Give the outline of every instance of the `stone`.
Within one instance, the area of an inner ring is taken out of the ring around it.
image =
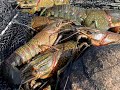
[[[95,47],[93,46],[88,49],[78,60],[73,63],[69,80],[65,90],[120,90],[120,44],[114,44],[116,45],[111,45],[99,47]],[[60,89],[63,90],[63,89],[65,86],[66,72],[69,70],[66,70],[66,71],[61,79],[62,83],[60,83]]]

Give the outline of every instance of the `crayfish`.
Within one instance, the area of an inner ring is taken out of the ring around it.
[[[23,84],[30,82],[33,82],[38,79],[45,79],[50,77],[54,75],[54,73],[57,73],[57,71],[61,72],[63,67],[66,66],[66,63],[69,63],[69,59],[78,56],[78,55],[77,51],[81,51],[78,49],[82,47],[77,47],[77,42],[73,41],[71,41],[64,43],[56,45],[54,43],[58,40],[59,34],[60,32],[64,32],[64,27],[65,29],[67,25],[72,27],[73,22],[69,20],[60,19],[56,19],[56,20],[49,24],[42,30],[37,34],[28,42],[24,45],[19,48],[13,52],[13,54],[4,62],[5,64],[5,72],[8,72],[6,73],[5,73],[13,83],[18,85],[22,83]],[[39,26],[38,24],[37,28]],[[52,47],[52,51],[51,49]],[[15,79],[16,78],[18,79]]]
[[[89,46],[86,42],[82,43],[80,42],[81,47],[80,45],[79,47],[79,39],[84,38],[89,40],[93,46],[102,46],[115,43],[120,43],[120,35],[109,31],[105,31],[111,28],[114,28],[113,31],[116,30],[116,32],[119,32],[120,22],[117,17],[114,16],[114,12],[113,11],[105,10],[96,10],[98,11],[92,10],[82,10],[81,11],[79,7],[73,7],[70,5],[60,5],[68,3],[68,0],[65,1],[64,3],[60,1],[61,2],[54,1],[56,2],[45,0],[38,0],[38,2],[34,0],[34,1],[27,0],[23,1],[24,0],[18,0],[18,4],[19,4],[21,8],[28,8],[33,9],[32,12],[38,11],[38,8],[43,7],[47,7],[46,5],[50,4],[48,9],[45,10],[44,15],[49,16],[53,16],[52,18],[46,17],[38,17],[34,18],[31,24],[32,27],[38,31],[38,33],[28,42],[24,45],[20,47],[11,54],[9,58],[4,62],[6,75],[7,75],[12,82],[13,83],[19,85],[25,84],[28,85],[29,89],[36,89],[36,88],[41,86],[41,82],[38,81],[48,79],[55,75],[56,73],[59,74],[64,71],[64,70],[69,63],[74,61],[75,58],[79,56],[79,54],[83,45],[88,46]],[[72,35],[77,34],[77,41],[73,41],[73,40],[65,42],[58,42],[61,37],[61,32],[65,32],[67,30],[71,30],[75,33]],[[70,26],[70,29],[64,29],[68,26]],[[57,18],[53,18],[55,17],[60,17],[64,19]],[[57,5],[59,6],[53,6],[55,5],[53,4]],[[81,26],[76,26],[79,25]]]
[[[61,29],[61,27],[62,27],[71,23],[72,23],[72,22],[68,20],[58,19],[57,21],[52,23],[46,27],[40,32],[37,34],[28,42],[27,43],[16,50],[14,52],[7,61],[8,63],[12,63],[13,66],[19,66],[24,63],[29,62],[30,59],[39,53],[43,52],[49,48],[54,44],[58,37],[58,34]]]
[[[29,88],[33,88],[32,89],[39,86],[40,82],[33,85],[32,86],[32,82],[36,82],[39,79],[44,79],[48,78],[52,76],[56,73],[60,74],[60,73],[64,71],[65,67],[74,59],[79,56],[79,53],[83,45],[79,47],[77,46],[77,42],[73,41],[69,41],[64,43],[58,44],[52,47],[48,50],[41,54],[40,54],[32,59],[30,63],[26,64],[21,68],[13,66],[7,63],[5,63],[6,67],[6,70],[10,70],[8,71],[9,73],[9,78],[11,78],[14,84],[23,84],[30,83],[31,87]],[[14,80],[16,76],[14,75],[18,75],[16,80],[14,82]],[[38,86],[35,85],[39,84],[38,85]]]
[[[64,69],[66,65],[69,65],[66,63],[70,63],[70,59],[73,58],[77,57],[79,54],[78,55],[79,47],[77,47],[77,43],[74,41],[69,41],[61,44],[59,44],[53,47],[59,50],[49,50],[43,54],[41,55],[36,56],[38,57],[33,58],[33,60],[22,70],[22,74],[23,78],[25,78],[24,82],[27,83],[27,82],[31,82],[31,80],[44,79],[48,78],[52,76],[56,73],[59,72],[59,73],[63,72],[62,69],[63,71],[63,67]]]
[[[59,5],[68,4],[70,3],[69,0],[17,0],[18,7],[19,5],[22,9],[26,9],[23,11],[26,11],[30,13],[35,13],[36,11],[40,11],[41,8],[46,7],[51,7],[55,5]]]
[[[120,27],[120,15],[119,13],[120,11],[109,10],[105,10],[89,9],[81,9],[80,7],[69,5],[61,5],[57,6],[51,7],[45,10],[43,15],[46,15],[48,18],[49,16],[56,17],[60,17],[62,18],[71,20],[78,25],[82,25],[88,27],[95,28],[93,29],[98,29],[104,31],[108,30],[109,28],[113,28],[114,30],[119,32],[119,28],[117,27]]]
[[[53,45],[57,42],[58,42],[60,34],[59,36],[60,31],[61,32],[64,32],[64,29],[61,28],[63,27],[70,24],[71,26],[72,22],[72,21],[61,19],[57,19],[56,21],[52,23],[47,26],[37,34],[28,42],[24,45],[20,47],[11,54],[9,58],[6,60],[5,61],[6,71],[4,72],[8,72],[5,74],[12,79],[11,82],[12,80],[15,84],[19,84],[20,82],[20,77],[16,77],[18,78],[16,79],[15,80],[16,76],[20,76],[20,74],[19,70],[16,69],[16,67],[21,67],[23,64],[23,66],[28,63],[28,64],[32,61],[30,60],[40,54],[44,53],[44,52],[52,47],[53,47]],[[50,56],[51,54],[53,55],[55,54],[52,54],[51,52]]]

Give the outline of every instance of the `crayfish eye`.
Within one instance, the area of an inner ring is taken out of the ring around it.
[[[94,21],[92,21],[92,24],[96,22]]]

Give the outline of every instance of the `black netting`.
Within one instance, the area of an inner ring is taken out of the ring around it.
[[[19,47],[24,44],[31,38],[33,37],[34,33],[32,30],[25,26],[24,26],[17,24],[12,24],[11,26],[5,33],[0,40],[0,61],[2,61],[9,57],[13,52],[14,51]],[[10,87],[9,88],[7,84],[3,79],[3,78],[4,77],[0,77],[0,90],[1,90],[2,87],[3,90],[7,90],[11,88]],[[1,73],[0,71],[0,75],[2,76]]]
[[[12,24],[11,26],[2,37],[0,41],[0,45],[1,45],[0,49],[1,53],[0,51],[1,55],[0,53],[0,59],[3,60],[7,58],[12,52],[20,46],[24,44],[32,37],[33,33],[33,31],[29,29],[27,29],[29,28],[18,24]]]
[[[21,12],[19,13],[17,18],[13,21],[15,21],[15,23],[10,24],[8,29],[6,29],[5,33],[3,35],[1,34],[3,30],[5,30],[6,27],[12,19],[16,14],[19,11],[14,9],[14,7],[15,9],[14,4],[17,3],[12,0],[11,1],[9,0],[0,0],[0,62],[5,60],[6,58],[10,56],[10,54],[14,51],[19,47],[24,44],[31,38],[32,38],[33,34],[33,30],[32,30],[26,26],[25,27],[24,24],[27,25],[30,23],[31,19],[34,16],[26,13],[21,13]],[[0,68],[0,90],[14,90],[10,88],[7,83],[3,78],[1,72],[1,65]],[[23,25],[17,24],[19,23],[23,24]]]

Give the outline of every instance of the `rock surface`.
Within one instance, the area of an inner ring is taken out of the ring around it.
[[[120,45],[119,45],[115,44],[117,45],[113,45],[98,47],[91,47],[84,53],[82,57],[81,57],[73,64],[72,69],[68,83],[65,90],[120,90]],[[61,86],[61,90],[63,90],[63,86],[65,86],[65,82],[63,84],[63,81],[65,81],[65,75],[61,81],[62,81]]]

